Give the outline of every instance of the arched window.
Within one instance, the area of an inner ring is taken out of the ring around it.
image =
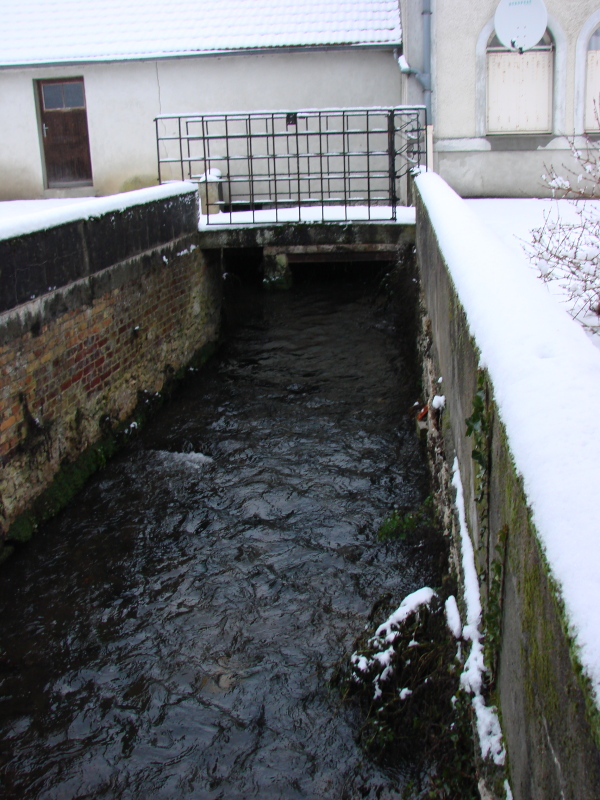
[[[506,49],[493,34],[489,41],[486,54],[487,66],[487,133],[492,134],[521,133],[548,133],[552,131],[553,113],[554,49],[551,34],[547,30],[539,43],[530,50],[520,53]]]
[[[586,72],[585,115],[585,132],[600,132],[600,27],[591,36],[588,44]]]

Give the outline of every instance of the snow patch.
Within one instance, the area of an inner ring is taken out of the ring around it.
[[[562,233],[573,231],[572,247],[581,255],[586,245],[591,264],[597,263],[598,255],[594,237],[600,216],[600,200],[577,201],[562,199],[494,199],[488,198],[465,201],[483,223],[522,261],[524,255],[528,264],[539,278],[548,272],[549,265],[537,256],[534,240],[534,232],[543,228],[550,232],[560,226],[559,238],[563,240]],[[545,282],[546,288],[559,304],[587,325],[597,325],[600,321],[597,315],[584,315],[578,304],[578,292],[573,292],[568,280],[553,280]],[[587,332],[593,344],[600,349],[600,333]],[[561,251],[565,251],[564,240],[561,245]],[[587,248],[587,238],[592,246]]]
[[[392,613],[385,622],[378,627],[375,634],[375,638],[393,641],[395,637],[395,632],[404,621],[422,605],[428,605],[436,594],[434,590],[428,587],[422,587],[422,588],[406,596],[401,603],[397,610]],[[393,648],[389,648],[388,652],[393,653]]]
[[[284,47],[343,45],[399,45],[401,41],[401,25],[397,0],[305,0],[300,4],[294,0],[171,0],[167,3],[157,0],[68,0],[53,3],[46,0],[22,0],[18,3],[3,3],[1,65],[15,65],[190,56],[197,54]]]
[[[12,201],[0,202],[0,240],[7,239],[55,227],[59,225],[100,216],[108,213],[122,211],[137,205],[141,205],[190,193],[197,193],[197,188],[195,184],[188,182],[170,182],[162,185],[104,197],[75,199],[67,201],[46,200],[32,201]]]
[[[220,212],[209,216],[200,214],[199,229],[227,228],[237,224],[253,224],[260,225],[279,222],[304,222],[355,221],[375,220],[380,221],[392,221],[392,208],[387,206],[304,206],[298,207],[224,213]],[[396,223],[404,225],[414,225],[416,218],[415,207],[397,206],[396,211]]]
[[[459,611],[455,597],[451,594],[445,602],[445,608],[446,620],[449,628],[455,638],[460,640],[462,633],[462,625]]]
[[[366,672],[369,666],[369,660],[364,656],[353,653],[351,657],[351,663],[356,666],[357,669],[362,672]]]
[[[464,583],[464,597],[467,615],[467,622],[462,631],[463,639],[471,641],[471,649],[460,678],[461,686],[469,693],[473,695],[472,703],[475,714],[481,753],[483,758],[491,757],[496,765],[505,764],[505,752],[502,741],[502,734],[496,708],[486,706],[481,692],[485,668],[483,656],[482,636],[479,628],[482,612],[478,582],[475,564],[473,547],[466,523],[463,488],[457,458],[453,464],[453,473],[452,484],[456,491],[456,505],[458,516],[461,547],[461,560]]]
[[[198,180],[199,183],[217,183],[221,181],[222,175],[221,171],[217,168],[211,168],[206,172],[202,174]]]

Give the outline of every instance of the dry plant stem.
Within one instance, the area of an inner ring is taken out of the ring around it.
[[[584,200],[600,200],[600,144],[587,138],[584,147],[577,147],[575,139],[570,141],[571,153],[577,165],[576,169],[564,168],[565,175],[560,175],[552,168],[543,176],[555,197],[570,199],[576,208],[577,222],[567,223],[559,217],[554,221],[548,213],[543,226],[533,231],[533,242],[529,250],[530,256],[540,271],[542,279],[546,282],[558,282],[569,303],[571,315],[581,323],[585,329],[595,332],[600,331],[600,221],[597,210],[585,204]]]

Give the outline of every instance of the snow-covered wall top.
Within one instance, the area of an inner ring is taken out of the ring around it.
[[[165,246],[169,248],[180,239],[198,233],[198,202],[196,188],[193,184],[180,182],[101,198],[90,198],[35,213],[25,212],[24,216],[11,215],[0,228],[0,316],[7,322],[3,314],[61,288],[85,279],[84,293],[90,289],[89,278],[117,264],[130,263],[132,259]],[[77,289],[75,303],[83,302]],[[59,301],[57,308],[63,314],[64,308]],[[168,255],[162,261],[168,264]]]
[[[538,280],[526,260],[504,245],[438,174],[424,172],[415,182],[427,208],[439,245],[481,355],[481,365],[487,369],[494,387],[494,395],[507,435],[516,468],[521,475],[535,525],[550,568],[560,590],[570,626],[583,667],[593,685],[598,705],[600,698],[600,530],[598,515],[600,416],[600,352]]]
[[[0,0],[2,27],[0,50],[0,66],[7,66],[153,58],[296,46],[397,45],[402,41],[398,0],[236,0],[78,0]]]
[[[157,186],[100,198],[90,197],[59,205],[38,201],[39,207],[23,202],[24,210],[22,215],[12,214],[4,218],[0,206],[0,241],[51,228],[71,222],[97,217],[112,212],[122,211],[133,206],[142,205],[184,194],[197,193],[197,185],[187,182],[174,182]]]

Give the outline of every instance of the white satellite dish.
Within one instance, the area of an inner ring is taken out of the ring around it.
[[[499,40],[506,48],[522,52],[535,46],[545,33],[547,27],[548,13],[543,0],[500,0],[495,13],[494,21],[496,34]]]

